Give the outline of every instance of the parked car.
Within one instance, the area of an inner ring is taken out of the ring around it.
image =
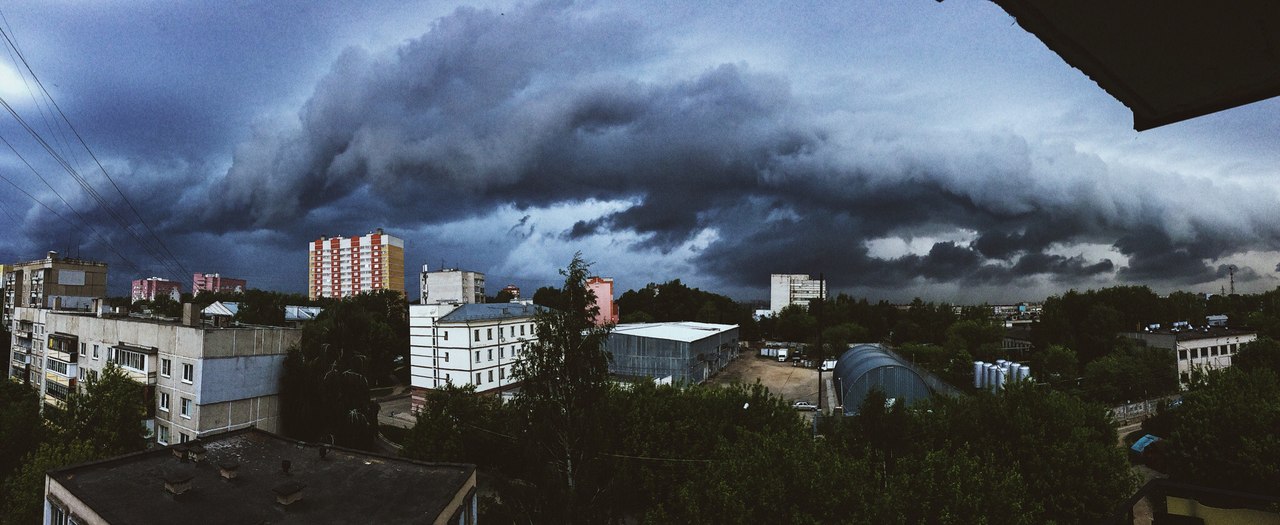
[[[809,411],[815,411],[818,409],[817,405],[807,401],[795,401],[793,404],[793,408],[796,410]]]

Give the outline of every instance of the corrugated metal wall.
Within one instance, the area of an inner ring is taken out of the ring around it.
[[[663,378],[671,375],[673,382],[700,383],[728,364],[736,352],[738,332],[736,328],[690,343],[618,333],[611,334],[605,344],[605,349],[611,352],[610,373],[621,376]]]

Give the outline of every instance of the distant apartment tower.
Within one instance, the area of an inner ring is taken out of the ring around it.
[[[141,301],[155,301],[157,297],[168,297],[177,302],[181,301],[181,284],[177,282],[157,277],[149,277],[151,278],[133,280],[131,284],[131,298],[134,303]]]
[[[203,323],[194,305],[186,304],[182,321],[17,307],[13,318],[9,378],[32,387],[47,406],[64,407],[68,395],[91,375],[102,373],[108,363],[115,363],[138,384],[138,396],[147,402],[143,423],[152,433],[151,440],[161,444],[177,443],[252,425],[271,432],[279,431],[279,391],[284,359],[289,348],[300,342],[300,329],[257,326],[214,327]]]
[[[614,301],[613,294],[614,282],[612,278],[591,277],[586,282],[587,287],[594,293],[596,300],[596,304],[599,310],[595,318],[595,325],[600,326],[608,324],[617,324],[619,319],[618,305]]]
[[[484,273],[445,268],[435,271],[429,271],[428,265],[423,264],[420,277],[421,295],[420,303],[425,304],[450,302],[463,303],[484,303],[486,298]]]
[[[522,357],[527,345],[536,340],[534,317],[542,309],[529,302],[476,304],[441,303],[409,306],[412,403],[415,411],[423,405],[426,390],[442,388],[451,383],[456,386],[474,385],[477,392],[497,391],[511,387],[515,383],[512,373],[514,366]]]
[[[11,322],[14,309],[19,307],[87,310],[91,307],[93,299],[105,297],[107,293],[107,263],[59,257],[57,252],[49,251],[44,259],[15,264],[7,267],[3,275],[4,303],[3,321],[8,326]]]
[[[774,314],[778,314],[785,307],[794,305],[807,308],[810,300],[819,298],[826,299],[825,288],[823,281],[818,279],[812,279],[806,274],[772,274],[770,289],[770,311]]]
[[[386,233],[380,228],[361,237],[322,237],[309,244],[309,272],[308,289],[310,298],[342,298],[380,290],[393,290],[405,296],[404,269],[404,241]]]
[[[217,273],[198,273],[193,275],[193,282],[192,289],[193,296],[197,296],[202,292],[219,293],[217,292],[243,293],[247,286],[247,281],[239,279],[224,277]]]

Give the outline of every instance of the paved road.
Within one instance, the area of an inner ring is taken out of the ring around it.
[[[415,419],[411,412],[411,401],[408,394],[404,394],[390,399],[385,400],[379,403],[380,407],[378,418],[380,424],[395,426],[403,428],[413,428]]]

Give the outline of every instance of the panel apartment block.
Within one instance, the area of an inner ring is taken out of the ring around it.
[[[393,290],[405,295],[404,268],[404,241],[394,236],[388,235],[380,229],[360,237],[322,237],[309,244],[309,265],[308,288],[310,299],[323,297],[336,298],[350,297],[357,294],[385,289]]]

